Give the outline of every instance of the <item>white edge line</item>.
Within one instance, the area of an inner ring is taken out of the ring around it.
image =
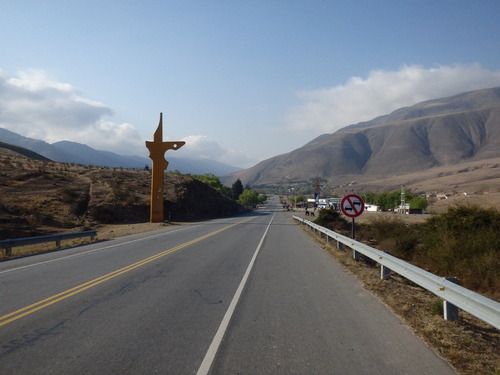
[[[88,255],[92,253],[113,248],[118,246],[125,245],[162,236],[167,235],[181,231],[200,225],[201,224],[192,224],[194,225],[184,226],[180,228],[169,231],[163,231],[160,233],[145,237],[124,242],[117,243],[102,247],[99,247],[95,249],[84,251],[69,255],[63,256],[53,259],[39,262],[27,265],[0,271],[0,274],[21,270],[27,268],[35,267],[41,265],[60,261],[76,257]],[[93,243],[90,243],[84,246],[89,246],[99,244],[104,242],[97,242]],[[118,237],[105,241],[111,241],[118,240],[124,237]],[[144,232],[142,233],[136,233],[139,234],[144,234],[149,232]]]
[[[235,310],[237,304],[241,296],[259,252],[275,215],[273,215],[264,233],[256,250],[255,251],[251,260],[227,310],[216,333],[204,358],[198,370],[196,375],[207,375],[215,359],[217,353]]]

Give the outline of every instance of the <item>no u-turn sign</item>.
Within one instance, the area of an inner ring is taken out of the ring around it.
[[[342,199],[341,204],[341,209],[343,213],[347,216],[352,218],[356,217],[360,215],[364,212],[365,205],[363,200],[359,195],[349,194]]]

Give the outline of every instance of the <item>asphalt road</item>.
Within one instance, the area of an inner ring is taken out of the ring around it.
[[[346,272],[280,209],[277,198],[273,198],[268,205],[247,216],[172,227],[95,244],[0,263],[0,374],[250,374],[454,374],[453,370]]]

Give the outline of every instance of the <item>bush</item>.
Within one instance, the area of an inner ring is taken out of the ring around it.
[[[419,243],[419,233],[418,226],[411,226],[406,224],[398,217],[393,217],[389,218],[385,217],[371,219],[369,225],[363,226],[365,232],[364,237],[368,236],[370,239],[374,240],[381,245],[382,250],[390,252],[394,255],[403,259],[408,260],[412,259],[416,248]]]
[[[346,219],[337,211],[333,209],[320,209],[318,212],[318,217],[314,220],[314,224],[315,223],[331,230],[342,232],[350,229],[350,225]]]
[[[445,277],[456,277],[463,286],[474,291],[481,292],[489,297],[497,300],[500,296],[500,212],[496,209],[484,209],[477,206],[459,206],[449,209],[448,213],[427,219],[424,224],[414,225],[405,224],[400,217],[383,217],[372,219],[367,224],[359,225],[357,229],[358,238],[376,242],[376,247],[381,250],[391,252],[394,256],[410,261],[418,267],[426,269],[435,274]],[[335,225],[328,223],[336,221],[339,213],[329,210],[322,210],[319,217],[315,222],[320,225],[327,226],[334,230]]]
[[[62,201],[66,203],[76,203],[81,195],[78,192],[73,189],[69,188],[64,188],[60,191],[61,199]]]
[[[449,209],[448,213],[428,219],[423,226],[423,248],[419,254],[418,261],[433,271],[443,276],[451,276],[458,277],[462,285],[472,289],[485,291],[490,290],[499,290],[500,284],[500,213],[495,209],[484,209],[477,206],[458,206]]]

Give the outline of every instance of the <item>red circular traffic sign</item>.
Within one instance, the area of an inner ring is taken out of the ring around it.
[[[349,194],[342,199],[341,204],[341,209],[343,213],[347,216],[352,218],[356,217],[360,215],[364,212],[365,205],[363,200],[360,196],[353,194]]]

